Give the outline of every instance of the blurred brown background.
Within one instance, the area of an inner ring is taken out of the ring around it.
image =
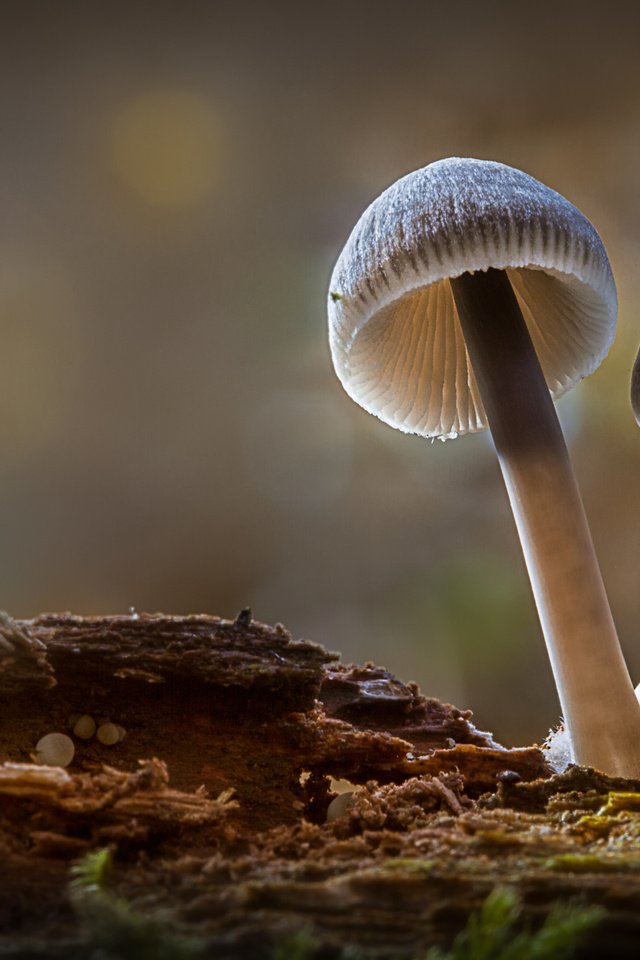
[[[540,739],[559,712],[503,487],[486,435],[436,445],[395,433],[360,410],[346,396],[332,373],[326,342],[325,300],[332,263],[361,211],[391,180],[448,154],[493,158],[521,167],[569,197],[596,223],[610,254],[620,294],[619,335],[603,368],[560,403],[619,630],[635,681],[640,680],[640,484],[640,437],[627,401],[629,372],[638,342],[640,231],[640,15],[632,5],[573,3],[297,3],[221,2],[61,3],[1,4],[0,290],[2,377],[0,383],[0,605],[18,617],[67,608],[76,612],[205,611],[230,616],[249,603],[256,616],[342,651],[345,659],[376,660],[435,695],[474,709],[477,722],[509,743]]]

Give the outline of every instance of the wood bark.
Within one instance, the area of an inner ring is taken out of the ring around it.
[[[109,890],[136,915],[161,918],[171,932],[196,939],[207,958],[269,958],[289,934],[305,929],[315,958],[340,958],[348,947],[377,960],[410,960],[434,944],[447,945],[492,888],[504,884],[518,889],[528,918],[537,923],[558,899],[601,904],[608,913],[577,956],[635,957],[640,927],[640,782],[610,779],[577,767],[555,776],[537,747],[506,750],[472,725],[470,713],[425,696],[376,665],[345,666],[318,645],[293,639],[282,626],[267,627],[243,611],[237,618],[144,616],[93,618],[47,615],[25,623],[5,618],[0,625],[0,842],[3,866],[0,918],[0,957],[87,957],[89,932],[72,894],[69,869],[91,851],[108,848],[114,861]],[[70,734],[77,752],[67,769],[34,764],[33,751],[40,736],[54,731]],[[120,725],[127,735],[113,747],[75,737],[69,727],[80,713]],[[331,777],[350,781],[352,795],[339,818],[327,822],[327,809],[334,796]]]

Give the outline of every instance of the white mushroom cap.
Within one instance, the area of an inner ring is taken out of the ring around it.
[[[89,740],[93,737],[96,731],[96,723],[92,716],[86,714],[79,717],[73,726],[73,732],[79,739]]]
[[[523,172],[493,161],[452,158],[435,162],[399,180],[374,201],[357,223],[333,271],[329,301],[330,345],[336,371],[347,393],[361,406],[395,428],[425,436],[446,438],[487,428],[487,420],[468,357],[448,279],[492,267],[506,270],[519,302],[552,396],[558,397],[600,365],[614,339],[617,304],[615,285],[603,244],[591,223],[568,200]]]
[[[37,761],[43,765],[65,767],[69,765],[73,759],[75,751],[75,747],[71,738],[64,734],[57,732],[52,732],[42,737],[36,745],[35,754]]]
[[[117,744],[121,739],[120,730],[123,729],[110,722],[99,725],[96,734],[98,741],[104,745],[111,746]]]
[[[332,822],[346,815],[354,804],[354,792],[344,792],[333,798],[327,809],[326,822]]]

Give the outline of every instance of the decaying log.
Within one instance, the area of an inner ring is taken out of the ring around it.
[[[640,783],[613,780],[575,767],[555,776],[537,747],[506,750],[472,725],[470,713],[426,697],[373,664],[348,668],[318,645],[292,639],[283,627],[259,624],[244,610],[238,618],[142,616],[91,618],[46,615],[29,622],[0,621],[0,833],[4,879],[0,915],[0,957],[87,957],[87,931],[70,891],[70,866],[92,851],[108,848],[113,858],[112,895],[136,916],[160,915],[173,931],[196,939],[207,958],[269,958],[289,932],[306,929],[313,958],[339,958],[346,945],[378,960],[410,960],[433,944],[446,944],[493,887],[504,883],[520,890],[527,916],[540,919],[559,898],[603,905],[609,913],[578,956],[594,958],[606,943],[608,956],[635,957],[640,923]],[[75,755],[67,769],[34,763],[35,743],[48,732],[64,732],[74,739]],[[75,736],[71,728],[80,714],[117,724],[127,734],[113,746]],[[337,779],[350,794],[327,817]]]

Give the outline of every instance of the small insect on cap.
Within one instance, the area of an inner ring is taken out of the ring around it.
[[[399,180],[372,203],[359,220],[337,262],[331,279],[329,301],[330,347],[336,371],[347,393],[361,406],[395,428],[424,436],[446,438],[487,428],[487,422],[463,338],[449,280],[467,272],[504,268],[514,289],[552,396],[558,397],[599,366],[614,338],[617,307],[615,285],[603,244],[591,223],[568,200],[523,172],[497,162],[452,158],[435,162]]]

